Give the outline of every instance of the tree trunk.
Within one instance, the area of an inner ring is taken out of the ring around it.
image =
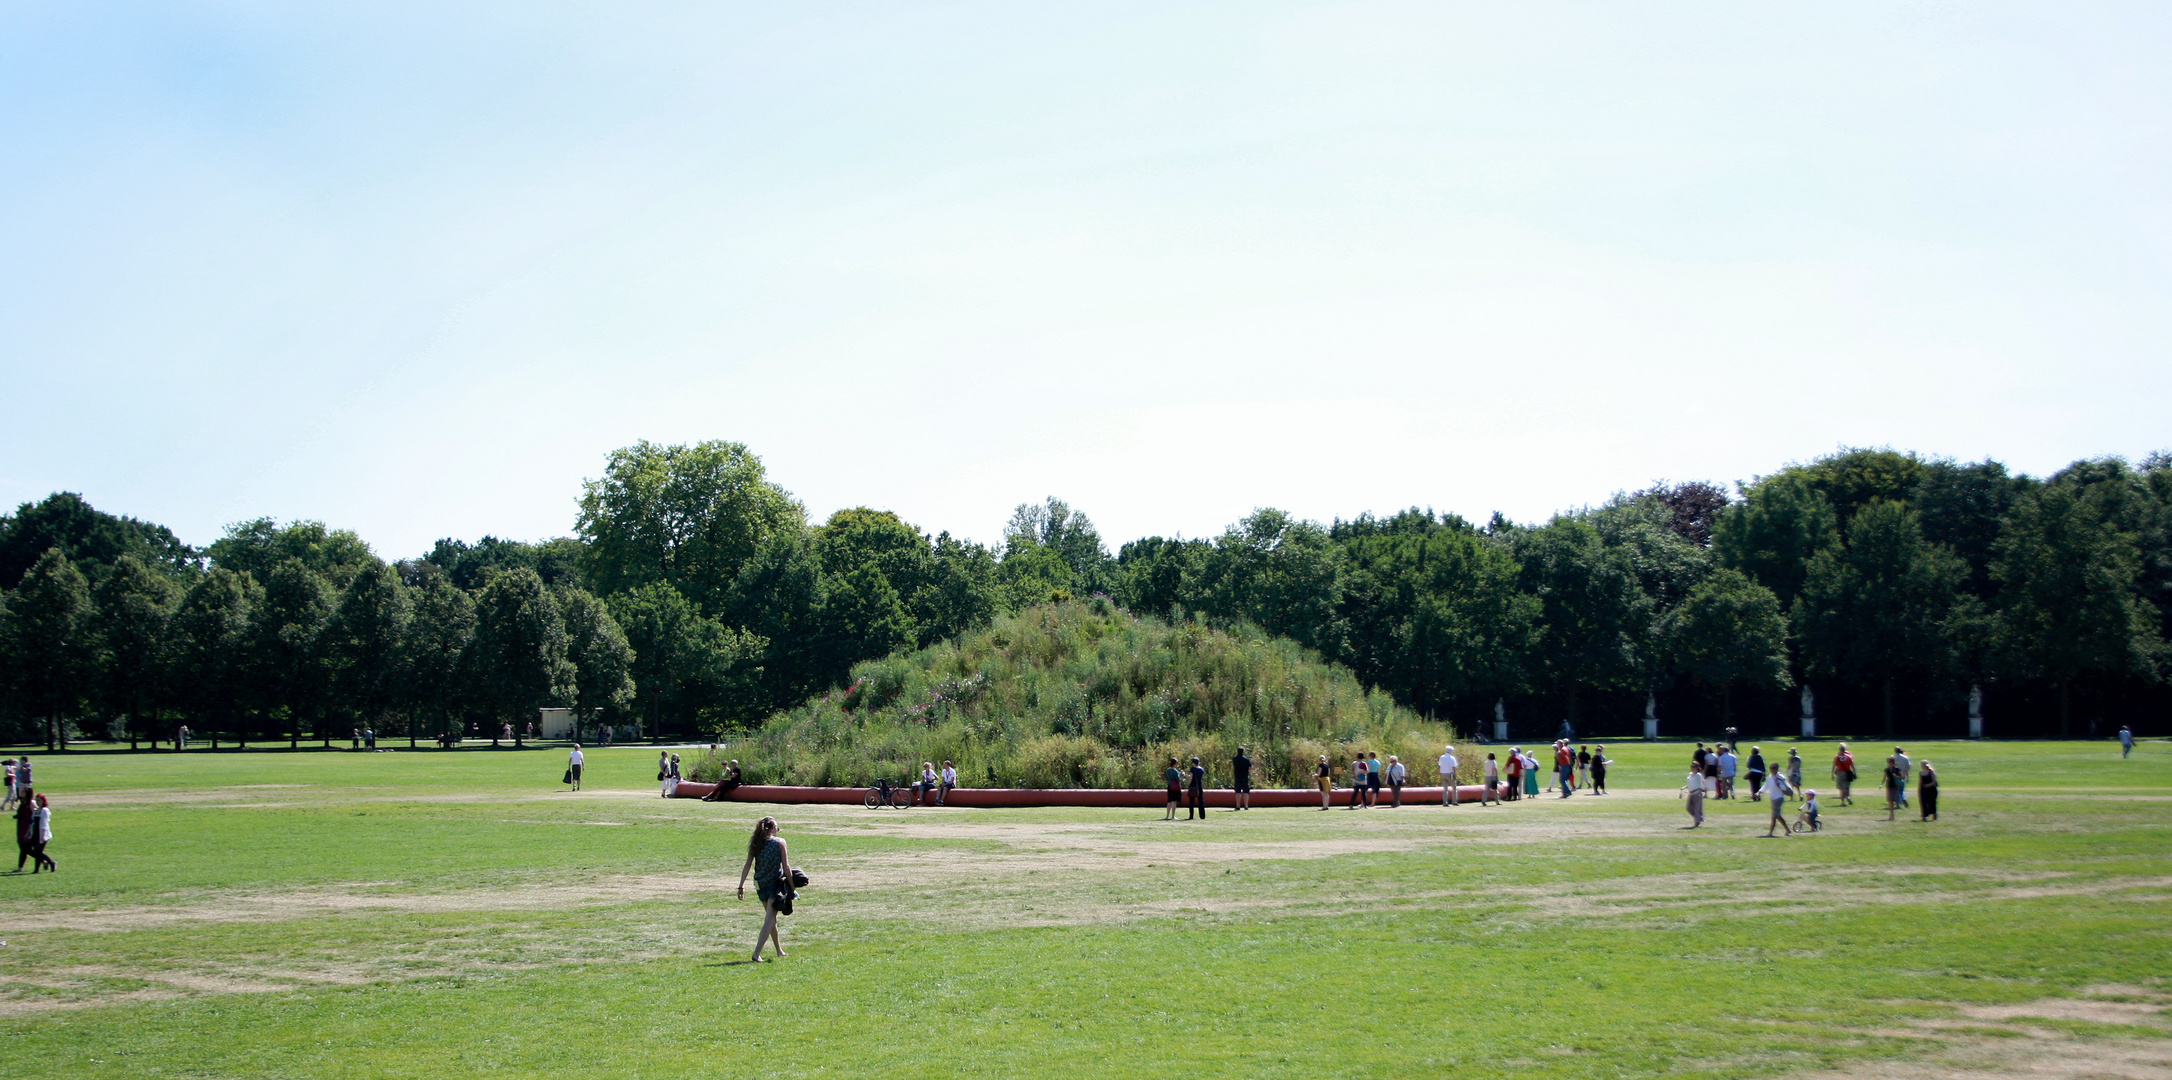
[[[1893,723],[1894,717],[1894,706],[1893,701],[1894,681],[1891,677],[1884,680],[1883,689],[1884,740],[1891,741],[1894,737]]]
[[[56,752],[56,741],[59,736],[59,720],[48,716],[47,724],[46,751],[51,752]]]
[[[2059,685],[2059,737],[2063,740],[2070,738],[2070,722],[2071,718],[2070,699],[2070,682],[2062,681]]]

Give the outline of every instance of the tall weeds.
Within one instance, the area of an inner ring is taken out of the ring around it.
[[[855,666],[850,684],[771,718],[720,755],[740,760],[748,782],[852,786],[886,776],[894,781],[917,778],[922,762],[953,761],[965,786],[1158,787],[1166,758],[1200,756],[1218,786],[1229,781],[1229,761],[1240,744],[1250,750],[1256,786],[1309,787],[1316,755],[1327,752],[1340,771],[1354,751],[1402,755],[1414,784],[1438,783],[1435,759],[1454,733],[1397,705],[1383,692],[1368,692],[1349,671],[1288,640],[1245,627],[1230,631],[1130,614],[1099,598],[1026,609],[973,633],[909,654],[896,654]],[[694,764],[693,778],[711,779],[721,763],[705,757]],[[1468,778],[1470,755],[1459,748]]]

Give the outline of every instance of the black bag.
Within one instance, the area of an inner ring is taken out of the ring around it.
[[[665,775],[663,771],[659,771],[657,775],[657,779],[659,782],[665,779]]]
[[[773,899],[773,904],[777,915],[790,916],[793,912],[793,903],[797,893],[793,890],[787,889],[776,894]]]
[[[572,782],[572,772],[569,766],[562,779],[562,783],[570,785]]]
[[[791,872],[791,886],[794,890],[805,887],[809,884],[809,880],[806,874],[798,868],[793,868]]]

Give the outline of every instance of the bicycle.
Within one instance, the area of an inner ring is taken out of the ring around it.
[[[1822,826],[1822,819],[1812,819],[1804,812],[1798,809],[1791,828],[1796,833],[1821,831]]]
[[[885,806],[901,809],[909,809],[913,804],[912,799],[913,789],[909,786],[895,786],[886,778],[878,780],[875,785],[869,787],[863,799],[863,805],[869,809],[878,809]]]

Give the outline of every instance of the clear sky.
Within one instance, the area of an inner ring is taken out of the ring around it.
[[[0,499],[10,506],[62,488],[208,543],[226,523],[262,515],[354,528],[389,558],[421,553],[438,536],[537,538],[570,532],[581,482],[630,441],[743,440],[816,515],[865,503],[928,528],[994,541],[1012,505],[1054,494],[1089,512],[1112,543],[1148,533],[1210,534],[1262,504],[1321,519],[1413,505],[1530,520],[1660,478],[1735,481],[1845,445],[1889,445],[2046,473],[2079,456],[2140,455],[2172,444],[2172,8],[2162,4],[1828,3],[560,4],[0,2]]]

